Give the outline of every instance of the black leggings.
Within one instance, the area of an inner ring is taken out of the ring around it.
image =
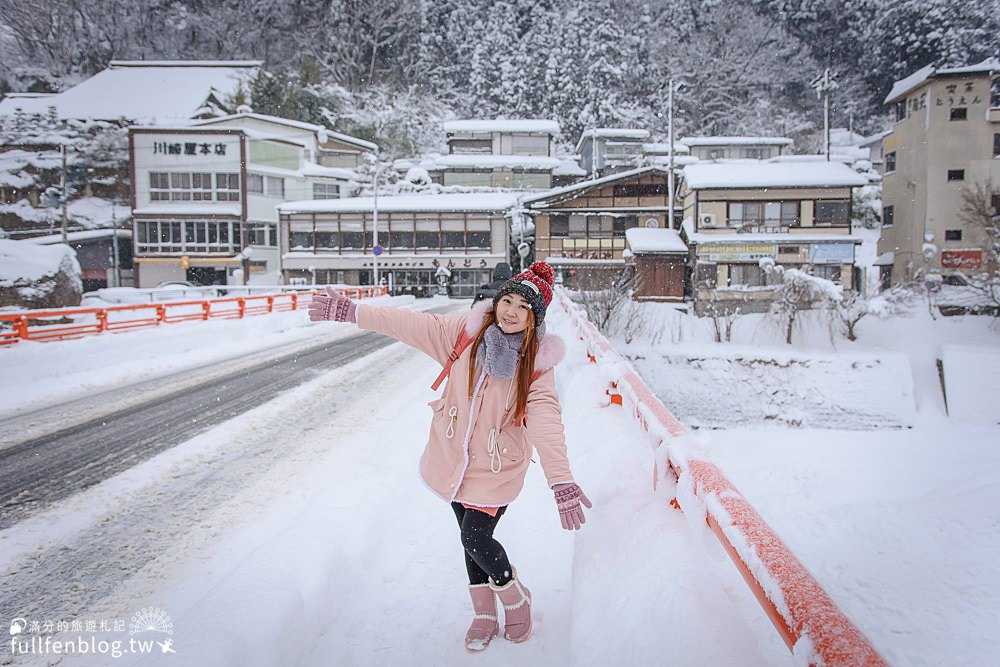
[[[451,502],[461,530],[461,540],[464,548],[466,567],[471,585],[487,584],[490,577],[497,586],[507,585],[512,578],[512,569],[503,546],[492,537],[497,524],[506,510],[506,506],[499,508],[495,517],[479,510],[467,509],[461,503]]]

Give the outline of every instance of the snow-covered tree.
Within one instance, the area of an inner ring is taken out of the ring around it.
[[[794,326],[798,316],[804,310],[810,310],[818,307],[825,308],[841,300],[843,292],[842,287],[829,280],[813,276],[799,269],[786,269],[780,265],[773,265],[770,271],[777,272],[781,277],[781,282],[775,291],[771,307],[771,315],[784,327],[786,344],[792,344]]]

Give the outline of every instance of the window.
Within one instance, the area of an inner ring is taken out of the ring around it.
[[[815,219],[814,224],[818,226],[825,225],[845,225],[849,224],[850,201],[846,200],[838,200],[836,201],[817,201],[815,204]]]
[[[491,154],[493,150],[493,143],[492,139],[463,139],[459,140],[453,139],[449,144],[450,152],[454,154]]]
[[[233,221],[205,220],[185,220],[181,221],[163,220],[135,221],[136,247],[139,252],[150,253],[207,252],[218,252],[231,253],[235,252],[235,243],[230,240],[238,237],[239,223]]]
[[[549,137],[546,135],[542,136],[536,135],[515,135],[511,135],[511,153],[515,155],[536,155],[547,156],[549,153]]]
[[[950,121],[963,121],[967,120],[967,108],[963,107],[953,108],[950,111]]]
[[[892,226],[894,222],[894,206],[884,206],[882,216],[882,226],[887,227]]]
[[[895,118],[896,122],[899,122],[905,120],[907,113],[907,103],[905,99],[898,102],[894,105],[895,114]]]
[[[314,200],[327,199],[336,199],[340,197],[340,189],[338,184],[324,183],[313,183],[312,186]]]
[[[696,281],[698,286],[704,288],[715,288],[717,284],[717,279],[718,273],[716,264],[698,264],[696,268]]]
[[[999,77],[992,80],[991,87],[991,107],[1000,107],[1000,77]]]
[[[251,174],[253,173],[247,175],[247,189],[249,193],[260,194],[264,194],[264,177],[259,174]]]
[[[733,286],[758,287],[767,285],[765,272],[759,264],[734,264],[729,266],[729,284]]]
[[[240,201],[240,181],[238,173],[215,173],[216,181],[216,199],[219,201]]]
[[[799,209],[799,201],[766,201],[764,202],[733,202],[729,204],[729,226],[737,228],[749,227],[749,231],[763,232],[776,231],[800,224]]]
[[[963,233],[961,229],[950,229],[945,231],[945,241],[961,241],[962,239]]]
[[[885,169],[887,173],[896,171],[896,155],[895,151],[886,153],[884,157],[885,161]]]
[[[993,136],[993,158],[1000,157],[1000,133],[995,133]]]
[[[149,172],[150,201],[240,201],[240,191],[238,174],[219,173],[214,175],[215,186],[213,189],[213,174],[200,172]]]
[[[951,182],[960,181],[964,181],[965,175],[964,177],[965,171],[964,169],[953,169],[947,171],[947,181]]]
[[[991,215],[996,216],[1000,215],[1000,195],[995,194],[991,196]]]
[[[262,223],[248,223],[248,235],[250,245],[257,246],[273,247],[276,246],[275,237],[275,226]]]
[[[569,215],[556,215],[554,214],[549,217],[550,223],[550,237],[567,237],[569,234]]]
[[[816,277],[829,280],[838,284],[841,280],[841,265],[837,264],[821,264],[812,266],[812,274]]]
[[[613,191],[614,197],[639,197],[662,196],[667,194],[667,187],[666,183],[652,183],[648,184],[635,184],[615,186]]]
[[[264,178],[264,193],[266,196],[284,198],[284,179],[280,177],[266,176]]]
[[[764,149],[759,147],[754,148],[743,148],[741,152],[743,158],[748,159],[765,159]]]

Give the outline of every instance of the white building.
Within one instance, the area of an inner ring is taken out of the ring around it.
[[[469,119],[444,122],[443,126],[448,146],[448,153],[444,155],[431,155],[419,162],[419,166],[427,170],[432,181],[447,186],[477,186],[512,189],[541,190],[551,188],[554,171],[562,169],[564,160],[553,155],[552,141],[561,131],[556,121],[532,119],[514,120]]]
[[[471,297],[477,286],[490,280],[496,264],[507,261],[510,239],[510,217],[519,197],[517,193],[486,192],[482,193],[383,196],[377,197],[355,197],[337,200],[288,202],[280,205],[282,263],[287,283],[338,283],[373,285],[378,271],[379,281],[388,284],[394,293],[429,295],[436,285],[443,283],[452,297]]]
[[[366,153],[377,151],[375,144],[341,134],[320,126],[252,113],[240,113],[181,126],[132,127],[129,134],[133,189],[134,251],[138,287],[148,287],[167,280],[188,280],[200,284],[279,284],[282,271],[278,242],[276,205],[291,200],[339,198],[350,195],[356,167]]]
[[[792,139],[780,137],[707,136],[696,136],[694,137],[682,137],[679,142],[689,147],[690,155],[702,160],[743,159],[752,159],[763,160],[770,159],[782,154],[783,150],[790,148],[793,143]]]

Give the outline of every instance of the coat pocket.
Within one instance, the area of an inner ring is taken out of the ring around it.
[[[454,405],[448,407],[446,398],[439,398],[428,403],[434,413],[432,420],[434,430],[438,435],[448,439],[453,438],[458,417],[458,407]]]

